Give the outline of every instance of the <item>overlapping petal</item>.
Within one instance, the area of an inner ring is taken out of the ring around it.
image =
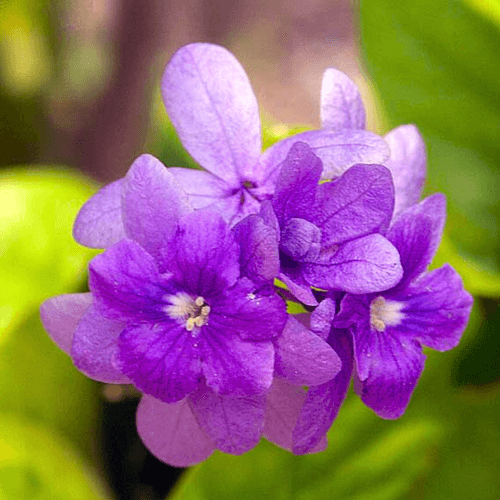
[[[102,188],[83,205],[78,214],[73,227],[73,236],[76,241],[85,246],[92,248],[106,248],[123,239],[126,235],[122,217],[122,189],[123,179],[120,179]]]
[[[257,445],[263,432],[265,408],[265,395],[257,395],[244,397],[232,396],[222,396],[206,388],[201,388],[189,396],[189,403],[198,420],[201,427],[213,441],[216,448],[224,452],[236,455],[243,454]]]
[[[388,240],[379,234],[373,234],[343,244],[331,256],[325,255],[323,262],[306,263],[302,266],[305,280],[314,286],[330,290],[342,290],[356,294],[369,293],[389,289],[400,281],[402,275],[402,271],[397,250]]]
[[[341,368],[341,362],[339,356],[327,343],[304,326],[290,315],[282,334],[275,342],[276,350],[275,370],[277,375],[296,385],[320,385],[334,378],[339,372]]]
[[[280,378],[275,378],[267,396],[266,412],[264,426],[264,436],[269,440],[279,446],[289,451],[293,450],[293,433],[297,420],[306,397],[306,391],[301,387],[291,384],[285,380]],[[323,451],[328,444],[324,435],[317,445],[308,452],[313,453]]]
[[[327,341],[340,356],[341,364],[341,369],[335,378],[321,385],[309,389],[293,432],[293,453],[298,454],[305,454],[314,449],[322,440],[336,418],[344,400],[350,383],[353,367],[353,350],[351,334],[346,330],[332,329]]]
[[[203,461],[210,456],[214,449],[214,443],[200,427],[186,399],[173,404],[166,404],[153,397],[144,395],[139,405],[136,417],[138,433],[146,447],[160,460],[176,467],[187,467]]]
[[[321,175],[322,167],[320,159],[316,156],[308,145],[303,142],[292,141],[289,145],[286,156],[280,163],[281,167],[272,201],[273,207],[280,225],[291,218],[309,219],[312,214],[319,180]]]
[[[234,56],[222,47],[209,44],[196,43],[185,46],[178,50],[167,65],[161,84],[163,99],[168,113],[184,146],[195,160],[207,170],[230,184],[238,185],[239,176],[250,174],[261,152],[260,121],[256,99],[244,70]]]
[[[122,321],[105,318],[98,312],[95,306],[91,305],[86,311],[74,332],[71,350],[71,356],[76,367],[89,377],[95,380],[108,383],[130,383],[130,379],[122,373],[116,363],[116,356],[118,348],[118,338],[125,325]]]
[[[302,303],[309,306],[316,306],[318,302],[311,290],[310,286],[304,279],[300,268],[296,269],[284,267],[284,272],[279,274],[279,278],[287,287],[294,296]]]
[[[334,68],[329,68],[324,72],[323,76],[321,92],[321,120],[323,129],[338,131],[348,129],[365,129],[366,114],[359,90],[352,80],[344,73]]]
[[[225,199],[230,196],[231,192],[228,188],[227,184],[219,178],[206,171],[187,168],[171,167],[168,170],[175,178],[188,196],[191,206],[196,209],[202,209],[217,203]]]
[[[186,195],[175,178],[163,164],[151,155],[143,155],[134,161],[123,181],[122,206],[123,222],[127,236],[137,242],[156,259],[159,258],[161,249],[168,246],[172,240],[181,217],[193,211],[189,204]]]
[[[391,154],[384,164],[392,173],[396,191],[394,217],[406,209],[417,203],[421,195],[426,175],[426,152],[424,142],[416,126],[412,125],[403,125],[390,131],[384,138],[390,148]]]
[[[355,165],[345,172],[338,180],[320,185],[317,189],[315,223],[322,228],[323,235],[322,242],[324,246],[338,244],[376,232],[385,232],[391,220],[394,206],[394,188],[390,172],[387,168],[381,165]]]
[[[347,130],[337,131],[319,130],[301,133],[283,140],[268,148],[263,154],[261,158],[264,168],[269,169],[273,166],[278,167],[285,159],[293,144],[298,141],[307,143],[323,163],[322,179],[330,179],[338,177],[354,164],[382,164],[390,157],[390,151],[384,139],[377,135],[363,130]]]
[[[438,193],[428,197],[418,204],[406,209],[396,220],[388,232],[387,237],[398,249],[404,271],[404,276],[399,286],[401,288],[407,285],[427,268],[435,254],[441,240],[446,215],[445,210],[446,201],[444,195]]]
[[[272,382],[274,362],[274,349],[271,341],[246,341],[241,339],[237,330],[219,330],[217,318],[214,318],[214,323],[211,322],[202,329],[203,341],[202,368],[208,386],[217,393],[225,395],[251,396],[255,394],[263,393],[268,390]]]
[[[69,294],[61,295],[45,300],[40,307],[40,315],[44,328],[59,348],[69,355],[74,333],[79,322],[82,318],[85,312],[90,306],[92,302],[92,297],[90,293],[81,293],[79,294]]]
[[[278,276],[280,265],[279,259],[278,240],[279,235],[274,228],[265,222],[263,218],[257,215],[250,215],[236,225],[233,229],[236,239],[240,246],[240,270],[242,276],[246,276],[256,282],[265,282],[273,279]]]

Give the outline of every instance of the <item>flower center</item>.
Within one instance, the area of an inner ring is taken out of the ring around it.
[[[387,326],[397,326],[401,323],[405,316],[402,310],[404,306],[404,303],[395,301],[387,300],[383,297],[379,296],[370,303],[370,323],[373,328],[379,332],[384,332]]]
[[[165,295],[162,299],[168,303],[163,309],[166,314],[171,318],[177,320],[185,327],[187,331],[192,331],[196,328],[199,328],[208,323],[208,319],[210,311],[210,306],[206,303],[204,298],[200,296],[195,298],[184,292],[179,292],[174,295]]]

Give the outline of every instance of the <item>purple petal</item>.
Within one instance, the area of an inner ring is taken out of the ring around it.
[[[313,332],[325,341],[329,336],[332,325],[335,315],[336,308],[335,303],[331,298],[327,297],[326,299],[322,300],[312,313],[310,319],[310,327]]]
[[[403,212],[396,220],[386,236],[398,249],[404,271],[404,277],[399,286],[403,287],[425,270],[432,260],[440,243],[446,217],[445,210],[446,201],[444,195],[438,193],[427,198],[418,204],[411,207]]]
[[[266,200],[261,203],[259,215],[262,217],[266,224],[270,226],[276,233],[279,241],[279,232],[280,234],[279,222],[274,211],[271,200]]]
[[[152,256],[145,251],[139,244],[131,240],[124,240],[92,259],[89,266],[89,286],[93,294],[97,310],[106,317],[123,320],[142,320],[147,318],[155,320],[161,315],[158,305],[162,303],[162,297],[166,294],[166,290],[161,286],[161,279]]]
[[[171,167],[167,170],[172,174],[188,196],[191,206],[196,209],[205,208],[229,196],[229,192],[227,184],[217,177],[206,171],[185,168]]]
[[[339,131],[345,129],[364,129],[366,116],[361,96],[358,89],[352,80],[345,74],[340,71],[333,68],[329,68],[324,72],[323,77],[321,93],[321,120],[323,129]]]
[[[420,344],[414,340],[402,336],[394,335],[387,331],[380,332],[370,327],[367,316],[366,322],[357,324],[357,328],[353,331],[355,356],[357,371],[360,383],[360,395],[363,402],[382,418],[389,419],[399,418],[404,412],[424,367],[425,358]]]
[[[341,369],[341,363],[338,355],[326,342],[306,328],[297,320],[290,315],[282,335],[275,340],[276,352],[275,370],[277,375],[296,385],[320,385],[334,378]]]
[[[370,132],[359,130],[346,130],[338,132],[322,130],[301,133],[281,141],[272,146],[263,153],[261,160],[266,169],[272,165],[279,166],[285,159],[290,149],[295,142],[300,141],[307,143],[322,162],[323,166],[322,179],[331,179],[339,176],[354,164],[382,164],[390,157],[390,150],[383,138]]]
[[[92,305],[86,312],[76,328],[71,349],[71,356],[76,367],[89,377],[95,380],[108,383],[130,383],[128,377],[121,372],[117,366],[115,360],[118,338],[124,327],[123,322],[104,318]]]
[[[312,306],[316,306],[318,303],[308,284],[304,280],[301,273],[290,274],[290,270],[286,270],[288,274],[280,273],[279,278],[287,287],[292,294],[301,302],[306,305]]]
[[[346,330],[340,330],[332,329],[328,342],[340,355],[342,367],[340,372],[335,378],[320,386],[310,388],[293,433],[293,453],[298,454],[308,453],[318,445],[330,428],[338,413],[347,393],[353,370],[353,351],[351,334]]]
[[[157,259],[162,248],[169,245],[175,233],[180,218],[192,211],[186,195],[174,177],[159,160],[150,155],[142,155],[133,163],[124,179],[122,205],[124,224],[127,235],[138,243]]]
[[[264,392],[269,389],[272,382],[274,359],[274,349],[272,343],[263,341],[259,342],[241,340],[237,331],[226,330],[220,331],[217,327],[217,319],[211,320],[215,314],[211,313],[209,323],[203,327],[204,350],[202,357],[202,367],[208,386],[219,394],[228,395],[249,396]]]
[[[299,218],[308,219],[312,213],[318,184],[322,169],[321,162],[308,145],[302,142],[294,142],[289,144],[289,149],[281,167],[277,182],[275,191],[272,202],[275,213],[281,225],[290,218]]]
[[[167,65],[162,81],[162,95],[168,114],[174,125],[184,146],[198,163],[215,175],[229,183],[238,183],[238,179],[250,174],[261,152],[260,121],[257,102],[248,79],[242,67],[232,54],[222,47],[214,45],[197,43],[185,46],[178,50]]]
[[[247,216],[258,213],[260,208],[260,202],[254,198],[245,190],[238,190],[232,195],[226,198],[220,200],[211,205],[210,204],[210,209],[221,214],[225,220],[229,223],[231,227],[233,226]]]
[[[302,407],[306,397],[306,391],[302,388],[291,384],[283,379],[275,378],[271,387],[267,395],[267,401],[264,428],[264,434],[267,439],[286,450],[291,451],[293,446],[292,434]],[[310,451],[315,452],[323,451],[327,446],[326,438],[323,437],[318,446]]]
[[[280,296],[275,293],[274,288],[270,285],[261,287],[257,287],[253,282],[246,278],[242,278],[232,287],[209,303],[212,309],[210,316],[210,326],[221,332],[229,332],[238,336],[243,340],[271,340],[281,334],[287,320],[286,305]]]
[[[315,225],[305,219],[295,218],[291,218],[285,222],[281,233],[280,244],[280,250],[293,260],[298,261],[315,261],[319,257],[321,238],[322,234],[320,229]]]
[[[426,346],[442,351],[449,350],[457,345],[467,324],[473,300],[471,295],[463,289],[462,281],[458,273],[450,265],[446,264],[440,268],[425,274],[393,299],[402,301],[405,305],[403,310],[404,318],[400,325],[394,328],[397,332],[409,337],[414,338]]]
[[[199,384],[202,379],[201,358],[202,349],[198,338],[182,326],[173,321],[166,321],[162,323],[145,323],[127,326],[120,335],[117,361],[121,369],[134,383],[140,390],[166,403],[173,403],[182,399],[188,394],[198,388]]]
[[[237,455],[247,452],[258,444],[263,431],[265,407],[265,395],[258,395],[250,397],[222,396],[206,388],[202,388],[189,396],[189,403],[201,427],[213,441],[216,448],[226,453]]]
[[[74,294],[60,295],[46,300],[41,304],[40,311],[40,315],[43,326],[51,338],[59,348],[69,355],[70,353],[73,336],[79,321],[81,320],[85,312],[90,306],[92,302],[92,295],[89,293]]]
[[[182,284],[185,291],[194,295],[200,295],[206,298],[216,294],[235,283],[240,274],[239,263],[239,257],[240,249],[228,227],[220,214],[208,211],[198,211],[187,216],[181,221],[173,244],[163,250],[163,268],[173,273],[173,279],[177,282]]]
[[[373,234],[343,244],[333,256],[325,258],[323,262],[313,263],[307,263],[302,266],[305,279],[313,286],[330,290],[340,290],[355,294],[369,293],[389,289],[399,282],[402,276],[402,271],[397,250],[389,241],[379,234]]]
[[[384,164],[392,173],[395,186],[395,217],[405,209],[417,203],[420,198],[426,175],[426,152],[424,142],[416,126],[412,125],[403,125],[392,130],[384,137],[390,149],[391,153],[390,157]]]
[[[236,239],[240,246],[240,267],[242,276],[246,276],[256,282],[264,282],[274,279],[279,273],[280,261],[279,263],[278,235],[275,229],[266,223],[261,216],[251,215],[244,219],[233,228]]]
[[[80,210],[76,218],[73,229],[73,236],[76,241],[85,246],[93,248],[106,248],[126,237],[122,219],[122,187],[123,179],[120,179],[102,188],[85,203]]]
[[[313,222],[322,229],[322,247],[329,246],[337,244],[376,232],[386,232],[392,217],[394,202],[394,188],[391,175],[388,169],[381,165],[355,165],[348,170],[336,181],[322,184],[318,187],[316,215]]]
[[[197,464],[210,456],[214,449],[213,443],[206,433],[201,429],[192,412],[187,399],[171,404],[164,403],[150,396],[145,395],[141,400],[136,414],[137,429],[141,439],[150,452],[160,460],[174,467],[186,467]]]

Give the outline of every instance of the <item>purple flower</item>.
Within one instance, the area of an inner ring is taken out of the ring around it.
[[[166,67],[161,86],[165,106],[184,146],[191,155],[205,170],[174,168],[169,169],[187,193],[193,208],[210,208],[219,212],[232,224],[259,210],[261,202],[272,197],[280,165],[284,160],[294,140],[288,139],[274,146],[261,155],[261,128],[257,103],[249,81],[243,69],[234,56],[225,49],[215,45],[197,43],[184,46],[176,52]],[[356,163],[381,163],[389,157],[389,148],[381,137],[363,130],[320,130],[306,133],[302,140],[321,150],[322,159],[342,172]],[[74,236],[77,241],[89,247],[106,248],[124,237],[122,210],[122,180],[118,180],[102,189],[84,205],[75,223]]]
[[[173,175],[151,156],[145,154],[135,161],[122,183],[122,219],[125,237],[92,260],[89,266],[89,294],[62,295],[46,301],[40,310],[44,326],[57,344],[71,356],[77,368],[93,379],[110,383],[132,383],[144,393],[137,415],[138,430],[147,447],[161,459],[174,465],[184,466],[203,460],[216,448],[234,454],[243,453],[256,445],[263,431],[267,394],[275,375],[299,385],[323,384],[340,372],[340,359],[327,343],[286,315],[285,302],[274,292],[272,281],[279,268],[277,248],[256,215],[232,230],[217,212],[206,210],[194,211]]]
[[[447,264],[430,272],[426,271],[438,247],[445,220],[445,200],[443,195],[436,194],[407,209],[396,219],[386,236],[399,251],[404,272],[403,278],[396,286],[383,292],[359,295],[347,294],[343,297],[332,295],[322,302],[311,315],[311,329],[324,338],[340,354],[343,368],[336,378],[310,390],[298,416],[293,432],[293,451],[300,454],[310,451],[321,442],[336,416],[343,401],[353,372],[355,380],[355,388],[365,404],[371,408],[382,418],[395,419],[404,413],[424,366],[423,345],[443,352],[457,345],[467,323],[472,304],[472,296],[464,290],[460,276]],[[340,302],[340,312],[335,317],[335,307]]]
[[[357,151],[360,157],[356,160],[345,162],[339,161],[340,150],[330,143],[328,148],[326,136],[320,136],[313,132],[306,132],[284,140],[267,150],[264,155],[266,161],[283,161],[293,143],[299,141],[307,142],[323,164],[322,179],[333,179],[339,177],[351,166],[356,163],[383,163],[391,172],[395,187],[394,218],[405,209],[417,203],[420,198],[426,174],[426,158],[425,145],[415,125],[404,125],[396,128],[385,135],[384,139],[390,150],[390,157],[368,159],[362,155],[362,151],[368,151],[369,143],[364,141],[358,145]],[[349,137],[355,137],[351,134],[364,132],[365,124],[365,111],[361,96],[355,84],[342,72],[333,68],[328,68],[323,75],[321,95],[321,121],[323,130],[333,135],[329,137],[340,137],[344,134]]]
[[[384,290],[393,286],[401,279],[402,271],[397,250],[389,241],[380,234],[386,231],[391,220],[394,203],[394,188],[389,170],[382,165],[356,165],[350,168],[338,179],[318,185],[323,167],[321,161],[306,143],[294,143],[280,170],[272,203],[276,220],[272,221],[271,210],[267,204],[263,204],[262,214],[279,233],[279,244],[281,259],[281,272],[280,277],[299,300],[310,305],[318,304],[309,287],[313,286],[329,290],[340,290],[352,293],[364,293]]]

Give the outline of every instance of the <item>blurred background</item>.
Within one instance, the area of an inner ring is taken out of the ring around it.
[[[0,0],[0,499],[85,499],[152,500],[168,498],[181,499],[357,499],[500,499],[500,310],[500,216],[498,163],[500,158],[500,0],[367,0],[245,1],[175,0]],[[79,208],[99,186],[123,176],[134,159],[145,151],[157,156],[168,166],[196,166],[181,146],[162,106],[158,85],[168,58],[183,44],[199,41],[221,44],[233,52],[247,72],[259,102],[267,145],[300,127],[318,128],[321,80],[324,69],[337,66],[359,85],[368,114],[367,128],[381,134],[402,123],[416,123],[428,145],[428,193],[443,192],[448,196],[448,223],[435,265],[449,262],[462,274],[467,289],[475,295],[475,306],[461,346],[444,355],[429,351],[426,369],[406,414],[396,422],[380,421],[351,394],[330,433],[328,451],[316,456],[294,457],[265,442],[242,458],[218,454],[187,472],[161,464],[145,450],[136,434],[134,415],[139,396],[128,387],[110,386],[86,380],[42,330],[37,314],[40,301],[52,295],[86,290],[86,263],[95,253],[72,242],[70,227]]]

